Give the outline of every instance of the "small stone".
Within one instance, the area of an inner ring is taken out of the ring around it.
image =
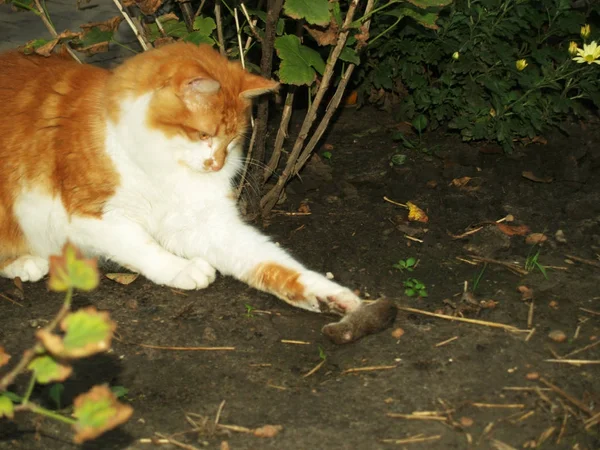
[[[566,335],[563,331],[559,330],[552,330],[548,335],[549,338],[554,341],[559,343],[563,342],[567,340],[567,336]]]
[[[532,233],[527,236],[525,240],[527,245],[535,245],[540,244],[546,241],[547,237],[542,233]]]
[[[556,310],[559,308],[559,303],[555,300],[551,300],[549,304],[549,307]]]
[[[138,301],[135,299],[129,299],[125,301],[125,305],[128,309],[133,310],[137,310],[138,308]]]
[[[387,397],[389,398],[384,399],[384,403],[389,404],[394,402],[394,399],[391,397]]]
[[[469,427],[473,425],[474,424],[474,420],[472,418],[468,417],[462,417],[459,419],[461,426],[465,427]]]
[[[216,333],[214,329],[210,327],[206,327],[204,330],[202,335],[202,339],[206,341],[213,342],[217,340],[217,338]]]
[[[567,241],[563,231],[559,229],[555,234],[555,239],[557,242],[565,244]]]
[[[535,372],[530,372],[526,374],[525,377],[528,380],[532,380],[530,381],[538,380],[540,377],[539,373]]]
[[[406,332],[401,328],[396,328],[391,333],[394,338],[397,339],[401,338],[404,334]]]

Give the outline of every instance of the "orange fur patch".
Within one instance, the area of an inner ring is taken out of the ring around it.
[[[104,152],[104,132],[107,113],[103,99],[105,86],[111,72],[88,65],[81,65],[58,55],[46,58],[35,55],[27,56],[15,51],[0,54],[0,118],[0,180],[0,259],[27,253],[27,246],[12,210],[14,202],[23,190],[38,189],[60,198],[69,214],[100,216],[105,202],[115,191],[119,179],[108,156]]]
[[[297,279],[301,276],[297,271],[287,268],[276,263],[263,263],[258,266],[250,280],[250,284],[258,288],[272,293],[282,298],[293,302],[304,299],[304,287]]]

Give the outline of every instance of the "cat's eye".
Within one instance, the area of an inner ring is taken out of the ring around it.
[[[211,136],[207,133],[203,132],[199,132],[198,136],[200,140],[206,140],[210,138]]]

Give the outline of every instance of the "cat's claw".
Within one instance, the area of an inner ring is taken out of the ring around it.
[[[323,276],[314,272],[309,272],[302,275],[300,280],[306,288],[305,295],[306,301],[313,307],[309,308],[301,305],[297,305],[305,309],[309,309],[314,311],[327,312],[344,315],[358,308],[362,302],[360,298],[349,289],[341,286],[336,283],[329,280]]]
[[[186,290],[203,289],[210,285],[216,279],[216,270],[207,262],[200,258],[193,258],[168,284],[169,286],[180,289]]]
[[[8,278],[14,278],[19,277],[22,281],[27,282],[27,281],[34,282],[38,281],[44,277],[49,271],[49,264],[48,260],[37,256],[28,255],[24,255],[8,264],[0,270],[1,275]]]

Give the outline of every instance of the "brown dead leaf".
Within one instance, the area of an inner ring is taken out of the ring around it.
[[[322,146],[322,148],[325,150],[330,151],[334,149],[334,145],[332,144],[327,143]]]
[[[301,202],[301,203],[298,208],[298,212],[307,214],[311,212],[311,210],[309,204],[305,202]]]
[[[479,304],[479,306],[483,309],[495,309],[498,304],[498,302],[494,300],[490,299],[486,299],[488,300],[481,300]]]
[[[465,186],[472,178],[467,176],[463,176],[465,177],[457,178],[453,179],[450,184],[450,186],[459,187],[459,188]]]
[[[553,180],[553,178],[548,176],[549,177],[540,177],[536,176],[533,172],[529,171],[523,171],[522,174],[523,177],[531,181],[542,183],[551,183]]]
[[[559,304],[556,300],[552,300],[551,302],[550,300],[549,307],[556,310],[560,309],[559,308]]]
[[[94,439],[105,432],[116,427],[125,422],[130,418],[133,412],[133,407],[119,402],[108,386],[103,385],[101,386],[94,386],[90,391],[75,398],[74,403],[74,415],[77,421],[73,426],[76,432],[74,439],[75,443],[80,443]],[[102,410],[96,410],[94,419],[94,405],[102,406]],[[110,411],[110,415],[105,414]]]
[[[124,18],[120,16],[116,16],[112,18],[105,21],[94,22],[90,22],[79,26],[80,28],[87,32],[88,31],[95,27],[99,28],[102,31],[116,31],[119,25]]]
[[[15,277],[13,280],[13,282],[18,290],[19,290],[22,294],[24,290],[22,280],[21,281],[20,277]]]
[[[548,335],[549,338],[555,342],[560,343],[565,342],[567,339],[567,335],[561,330],[552,330]]]
[[[514,235],[522,236],[526,235],[529,231],[529,227],[525,225],[521,225],[517,226],[513,225],[509,225],[502,223],[497,223],[496,225],[498,229],[508,236],[516,236]]]
[[[337,41],[339,33],[339,28],[336,21],[332,18],[330,24],[326,27],[322,27],[314,25],[304,25],[304,27],[311,36],[320,46],[326,46],[335,44]]]
[[[171,37],[159,37],[153,41],[153,44],[154,48],[159,48],[161,47],[175,42],[175,39]]]
[[[530,372],[525,375],[525,377],[526,379],[532,381],[537,380],[541,377],[540,376],[538,372]]]
[[[356,50],[357,52],[361,49],[366,46],[370,36],[369,31],[367,25],[363,24],[360,28],[360,32],[354,35],[355,38],[357,42],[356,43]]]
[[[436,180],[431,180],[426,183],[426,187],[433,189],[437,187],[438,183]]]
[[[429,221],[427,214],[415,204],[407,200],[406,205],[409,209],[409,213],[408,217],[409,221],[415,221],[425,223]]]
[[[119,284],[124,285],[128,285],[135,281],[139,277],[139,273],[108,273],[104,275],[109,279]]]
[[[276,436],[284,428],[280,425],[265,425],[255,429],[253,431],[254,436],[258,437],[267,438],[271,438]]]
[[[461,417],[459,420],[461,426],[465,427],[469,427],[473,425],[474,424],[474,420],[472,418],[466,417]]]
[[[534,295],[534,290],[524,285],[522,285],[517,287],[517,291],[521,293],[521,300],[524,301],[528,301],[533,299]]]
[[[401,328],[397,328],[392,331],[392,337],[394,337],[396,339],[400,339],[405,333],[405,331]]]
[[[163,0],[134,0],[136,4],[142,12],[143,14],[148,15],[154,14],[163,4]]]
[[[0,367],[1,367],[7,364],[11,357],[9,354],[7,354],[2,346],[0,346]]]
[[[529,245],[536,245],[546,241],[547,237],[542,233],[530,233],[526,238],[525,242]]]
[[[101,42],[93,44],[89,46],[81,48],[77,48],[77,51],[84,53],[88,56],[91,56],[100,53],[104,53],[108,51],[109,49],[109,43],[110,42],[106,41],[105,42]]]
[[[34,52],[39,55],[46,57],[49,57],[56,46],[59,42],[59,38],[55,38],[42,46],[35,49]]]

